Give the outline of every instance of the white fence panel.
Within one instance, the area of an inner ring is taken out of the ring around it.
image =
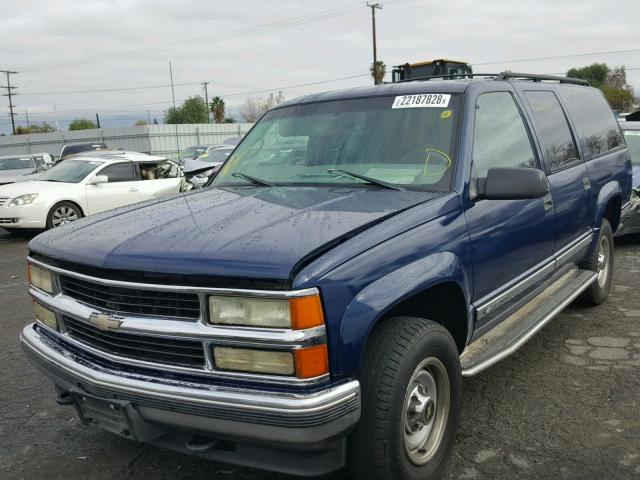
[[[111,148],[135,151],[171,157],[175,157],[180,150],[192,145],[209,145],[222,143],[228,139],[244,135],[251,128],[252,124],[240,123],[236,124],[194,124],[172,125],[155,125],[119,128],[110,128],[11,136],[0,137],[0,155],[48,152],[58,156],[63,145],[71,143],[102,142]]]

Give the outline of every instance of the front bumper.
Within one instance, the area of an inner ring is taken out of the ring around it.
[[[186,440],[192,434],[233,442],[235,455],[231,455],[227,447],[223,452],[207,451],[207,457],[229,462],[298,474],[324,474],[341,467],[344,462],[344,438],[360,417],[360,399],[359,382],[352,381],[310,393],[295,393],[241,388],[217,385],[200,380],[178,378],[174,375],[164,377],[138,369],[123,369],[60,343],[45,327],[33,324],[24,328],[20,337],[23,349],[39,370],[52,379],[59,391],[78,396],[125,402],[141,420],[133,423],[133,430],[124,435],[135,439],[183,451]]]
[[[21,206],[11,207],[6,206],[0,207],[0,227],[34,229],[41,229],[46,227],[46,205],[35,204]]]

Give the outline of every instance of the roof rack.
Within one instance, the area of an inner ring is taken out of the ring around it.
[[[479,73],[461,74],[441,75],[427,76],[394,81],[384,83],[400,83],[416,81],[426,81],[434,79],[461,79],[478,77],[491,78],[498,80],[520,79],[525,80],[530,80],[534,82],[551,81],[556,81],[565,84],[572,84],[586,86],[590,86],[589,82],[586,80],[567,77],[521,73],[509,72],[504,72],[498,73]]]
[[[496,80],[523,79],[533,80],[533,82],[550,81],[557,81],[560,83],[573,84],[586,86],[590,86],[589,82],[586,80],[568,77],[545,75],[532,74],[509,72],[504,71],[496,76]]]
[[[463,74],[447,74],[428,76],[419,77],[406,79],[402,80],[398,80],[394,82],[384,82],[387,83],[400,83],[416,81],[436,79],[461,79],[477,77],[495,77],[500,74],[492,73],[467,73]]]

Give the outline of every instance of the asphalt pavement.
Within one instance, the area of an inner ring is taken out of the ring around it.
[[[616,265],[611,295],[605,304],[591,309],[570,306],[517,353],[476,377],[463,380],[463,419],[446,479],[573,479],[588,480],[640,478],[640,287],[640,237],[616,239]],[[0,479],[119,479],[155,480],[170,479],[289,479],[293,477],[213,462],[135,443],[79,423],[72,408],[55,404],[52,384],[29,364],[19,346],[18,335],[23,326],[33,320],[26,282],[25,259],[30,234],[8,235],[0,228],[0,324],[4,332],[0,338]],[[338,472],[326,478],[347,479],[345,472]]]

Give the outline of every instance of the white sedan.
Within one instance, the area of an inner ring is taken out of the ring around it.
[[[53,228],[76,220],[82,217],[118,207],[177,193],[180,191],[183,180],[176,164],[163,158],[132,152],[116,151],[99,155],[77,155],[62,162],[38,176],[36,180],[0,186],[0,227],[10,230],[19,228],[34,229]]]

